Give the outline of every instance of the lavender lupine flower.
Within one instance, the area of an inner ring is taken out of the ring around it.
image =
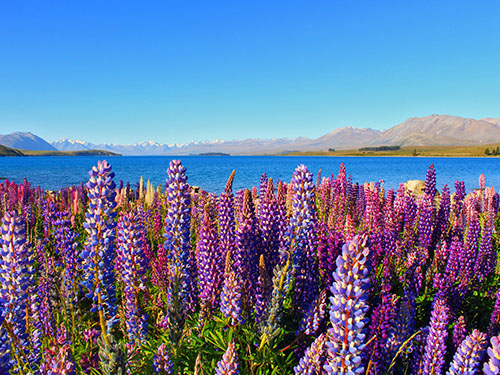
[[[357,236],[351,241],[346,243],[342,249],[342,253],[337,259],[337,269],[334,275],[335,280],[331,289],[333,296],[331,297],[330,318],[332,326],[328,331],[327,342],[327,363],[324,368],[328,374],[360,374],[364,372],[364,365],[362,359],[362,352],[365,346],[365,326],[368,320],[365,316],[369,308],[367,304],[370,283],[368,257],[370,250],[366,245],[366,241]]]
[[[467,331],[466,326],[465,319],[463,315],[461,315],[458,319],[454,327],[453,333],[452,344],[453,345],[452,350],[454,353],[460,346],[460,345],[467,335]]]
[[[323,366],[325,359],[324,346],[326,339],[326,334],[322,333],[321,335],[317,337],[311,345],[305,352],[303,356],[300,360],[298,365],[294,367],[294,371],[296,375],[321,375]]]
[[[484,353],[484,350],[487,344],[486,334],[482,333],[478,330],[474,330],[471,335],[467,336],[463,341],[454,356],[447,375],[474,375],[480,364]]]
[[[216,375],[239,375],[239,367],[238,356],[236,350],[234,341],[231,341],[228,345],[228,347],[221,360],[217,364],[215,370]]]
[[[174,365],[171,359],[171,355],[168,350],[165,344],[163,342],[159,347],[153,359],[153,369],[154,373],[159,374],[172,374],[174,369]]]
[[[190,194],[185,173],[186,169],[179,160],[172,160],[167,171],[168,177],[166,184],[168,207],[165,223],[164,235],[165,239],[163,248],[170,259],[170,280],[168,288],[170,335],[173,342],[177,342],[182,334],[185,318],[189,310],[193,309],[196,299],[196,285],[195,281],[196,271],[192,269],[193,263],[193,254],[191,250],[190,231]]]
[[[114,175],[111,171],[111,166],[105,161],[101,161],[89,171],[90,178],[87,184],[87,193],[89,200],[89,207],[86,216],[86,220],[83,225],[87,233],[87,238],[84,249],[81,254],[82,267],[84,275],[82,284],[89,292],[85,295],[92,300],[92,307],[91,311],[99,313],[102,333],[106,343],[109,344],[109,331],[117,320],[116,313],[114,271],[113,266],[115,254],[114,248],[115,230],[116,225],[115,220],[115,184],[113,180]]]
[[[198,284],[199,296],[202,306],[206,306],[211,310],[217,296],[217,288],[223,275],[218,272],[220,268],[218,264],[223,262],[224,260],[219,253],[219,244],[216,225],[210,214],[211,207],[207,204],[205,207],[202,224],[200,230],[200,237],[197,243],[197,251],[196,251],[198,271]]]
[[[145,288],[146,260],[141,241],[138,214],[129,212],[119,218],[118,227],[118,245],[116,261],[120,264],[119,273],[120,279],[124,286],[123,293],[123,302],[126,331],[129,347],[143,341],[145,337],[147,329],[146,318],[138,306],[139,296],[139,292]]]
[[[490,360],[486,363],[484,363],[483,369],[484,375],[495,375],[500,374],[500,336],[495,336],[490,339],[491,346],[487,350],[488,355]]]
[[[7,212],[2,219],[0,242],[0,303],[3,307],[4,326],[7,325],[10,327],[9,337],[10,343],[15,343],[14,347],[17,352],[18,358],[23,356],[29,352],[29,347],[28,334],[26,331],[27,320],[26,309],[29,302],[29,293],[33,279],[31,262],[32,254],[29,244],[26,241],[25,224],[23,218],[19,216],[14,212]],[[14,365],[14,354],[10,365]]]
[[[446,349],[446,345],[448,317],[448,309],[443,300],[436,300],[434,304],[433,310],[431,314],[431,318],[429,334],[426,341],[424,358],[423,359],[423,375],[440,374],[445,359]]]

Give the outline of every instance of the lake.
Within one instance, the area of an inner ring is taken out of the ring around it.
[[[289,181],[296,166],[303,162],[315,176],[321,168],[323,177],[338,173],[340,163],[345,163],[347,170],[347,174],[352,176],[354,182],[376,181],[384,180],[386,189],[399,187],[399,183],[412,179],[425,180],[426,172],[431,163],[435,165],[438,189],[442,188],[444,184],[448,184],[453,192],[455,180],[464,180],[467,191],[478,187],[479,174],[484,173],[486,177],[486,186],[494,186],[497,190],[500,186],[500,158],[450,158],[428,157],[340,157],[308,156],[182,156],[178,157],[166,156],[123,156],[104,158],[111,164],[116,175],[115,180],[118,184],[120,180],[136,183],[143,175],[145,182],[148,178],[155,186],[159,184],[164,185],[169,161],[175,158],[180,158],[187,169],[188,181],[191,185],[199,186],[210,192],[220,193],[224,188],[227,179],[232,170],[236,169],[234,184],[234,190],[259,185],[260,176],[264,173],[276,180]],[[19,182],[26,178],[34,186],[40,186],[45,189],[55,190],[65,186],[81,183],[88,180],[88,170],[104,157],[2,157],[0,161],[0,177]]]

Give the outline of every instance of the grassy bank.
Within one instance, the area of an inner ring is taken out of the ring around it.
[[[68,151],[39,151],[25,150],[15,149],[0,145],[0,156],[122,156],[119,154],[107,151],[99,150]]]

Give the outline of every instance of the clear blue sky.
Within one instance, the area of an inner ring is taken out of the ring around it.
[[[0,134],[20,130],[33,132],[49,140],[67,137],[97,142],[129,143],[151,139],[164,143],[197,140],[309,136],[316,137],[342,126],[388,128],[410,117],[435,113],[474,117],[500,117],[500,1],[260,1],[136,1],[8,1],[0,1]]]

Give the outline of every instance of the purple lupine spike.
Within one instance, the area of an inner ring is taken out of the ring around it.
[[[197,252],[196,250],[198,270],[199,296],[202,306],[206,306],[210,310],[214,304],[218,292],[216,288],[223,276],[220,272],[220,268],[217,265],[224,262],[224,259],[219,252],[219,244],[217,230],[210,213],[210,205],[207,203],[204,210],[203,220],[200,230],[200,237],[197,244]]]
[[[463,234],[464,226],[463,209],[464,203],[463,201],[466,195],[465,185],[463,181],[455,181],[455,187],[456,191],[453,200],[453,215],[454,220],[453,225],[453,235],[460,237]]]
[[[487,217],[484,224],[481,237],[481,241],[477,258],[475,262],[474,269],[473,273],[479,282],[483,282],[485,278],[489,276],[494,270],[496,266],[497,258],[496,252],[493,248],[492,244],[493,224],[493,220]]]
[[[500,336],[495,336],[490,339],[491,346],[487,348],[487,352],[489,357],[489,361],[485,363],[484,362],[483,371],[485,375],[495,375],[500,374]]]
[[[274,192],[274,185],[272,179],[269,179],[266,186],[267,188],[261,195],[259,203],[258,218],[262,241],[262,250],[267,265],[270,270],[274,269],[275,265],[278,263],[279,249],[278,224],[279,226],[278,218],[279,220],[276,198]]]
[[[388,343],[390,326],[391,321],[395,319],[396,315],[396,296],[384,291],[383,290],[382,299],[379,305],[373,309],[369,331],[369,337],[375,337],[368,346],[367,344],[366,353],[369,355],[368,360],[369,366],[366,373],[369,374],[378,374],[385,373],[389,364],[386,351],[386,347]]]
[[[221,294],[221,298],[220,307],[222,313],[227,317],[231,317],[231,325],[242,324],[245,320],[242,314],[242,294],[241,289],[240,278],[237,278],[235,271],[231,269],[225,274],[223,289]]]
[[[65,344],[60,347],[55,349],[53,355],[46,356],[43,364],[41,369],[43,374],[60,375],[75,375],[75,365],[72,360],[71,349],[70,345]]]
[[[304,332],[307,335],[315,335],[319,330],[325,316],[326,312],[326,296],[327,298],[326,290],[322,290],[306,312],[301,322],[300,331]]]
[[[419,223],[418,225],[419,241],[419,245],[424,252],[427,253],[430,247],[432,240],[432,219],[434,208],[432,199],[429,195],[425,194],[420,202],[419,201],[418,210]]]
[[[453,347],[451,348],[453,353],[454,352],[460,347],[460,345],[467,335],[467,331],[466,326],[465,319],[463,315],[461,315],[458,319],[454,327],[452,342]]]
[[[448,309],[443,300],[436,300],[434,304],[433,310],[431,314],[430,328],[425,347],[425,352],[423,360],[423,375],[440,374],[445,359],[446,349],[446,345],[448,317]]]
[[[153,370],[155,374],[172,374],[174,369],[174,365],[171,359],[171,355],[164,343],[162,343],[159,347],[153,359]]]
[[[86,216],[86,220],[83,225],[87,233],[87,237],[84,249],[81,253],[82,267],[84,276],[82,283],[87,292],[86,296],[92,300],[92,312],[99,312],[102,334],[107,345],[109,345],[109,332],[111,328],[118,319],[116,315],[114,265],[115,249],[114,251],[116,205],[115,198],[116,194],[113,179],[114,175],[111,171],[111,166],[105,161],[100,162],[89,171],[90,178],[87,184],[87,193],[89,200],[89,206]]]
[[[228,347],[221,360],[217,364],[215,370],[216,375],[239,375],[239,367],[238,356],[236,350],[234,340],[228,343]]]
[[[469,284],[474,275],[473,272],[475,263],[477,258],[480,229],[479,219],[476,211],[474,211],[472,215],[468,229],[467,234],[464,251],[463,250],[460,256],[461,268],[460,275],[461,281],[459,287],[461,291],[465,292],[469,288]]]
[[[433,165],[432,163],[427,172],[426,177],[424,193],[432,199],[433,199],[436,193],[436,173],[434,167],[434,163]]]
[[[20,358],[29,353],[29,346],[28,333],[26,329],[27,322],[26,309],[29,302],[29,294],[33,281],[32,258],[32,252],[29,245],[26,240],[25,223],[23,218],[19,216],[14,212],[6,212],[2,220],[0,243],[0,304],[4,309],[3,315],[4,323],[10,326],[15,337],[9,336],[9,340],[17,352],[16,355],[11,355],[11,359],[10,366],[15,363],[14,358]]]
[[[217,271],[216,271],[218,275],[222,275],[224,271],[224,261],[227,257],[228,252],[232,258],[234,251],[235,216],[234,207],[234,197],[232,193],[232,187],[235,175],[235,171],[234,169],[229,177],[224,191],[220,196],[217,207],[219,234],[219,246],[218,253],[223,261],[218,262],[215,264]],[[222,276],[215,287],[216,295],[221,293],[220,292],[223,279]]]
[[[260,239],[253,206],[251,198],[250,192],[247,188],[244,194],[238,229],[236,230],[234,261],[233,268],[237,276],[244,284],[241,291],[246,294],[246,300],[253,303],[258,276],[258,258],[260,254],[260,242],[256,239]]]
[[[7,331],[7,330],[3,328],[3,324],[5,319],[5,308],[3,304],[0,304],[0,369],[5,369],[6,375],[11,367],[10,353],[11,349],[11,345]]]
[[[364,372],[364,365],[362,359],[362,352],[365,346],[365,326],[368,320],[366,314],[369,308],[367,301],[370,283],[368,257],[370,251],[363,239],[357,236],[353,240],[347,243],[342,247],[342,253],[337,259],[337,269],[334,275],[335,280],[331,289],[333,296],[331,297],[330,318],[332,326],[328,331],[328,335],[326,343],[327,349],[327,364],[323,367],[328,374],[360,374]]]
[[[278,249],[284,249],[286,245],[286,232],[289,224],[288,222],[286,202],[287,196],[287,185],[280,181],[278,184],[276,196],[277,210],[277,223],[278,221],[277,230],[277,237],[279,241]],[[272,275],[273,270],[270,268],[270,275]]]
[[[64,269],[62,285],[63,287],[63,295],[65,300],[73,305],[77,304],[78,294],[77,277],[80,267],[80,260],[77,253],[77,241],[76,243],[77,233],[72,229],[70,220],[68,218],[69,212],[57,213],[57,219],[54,224],[55,229],[56,251],[60,254]]]
[[[413,334],[415,330],[415,323],[416,305],[414,295],[410,292],[405,291],[405,293],[401,301],[398,312],[392,321],[389,330],[389,335],[386,346],[387,350],[386,357],[389,360],[393,360],[394,356],[411,334]]]
[[[450,197],[448,185],[444,185],[441,195],[440,199],[439,208],[437,213],[434,227],[433,236],[432,235],[434,245],[438,243],[440,239],[446,236],[450,213]]]
[[[294,367],[294,371],[296,375],[315,375],[322,374],[322,370],[325,359],[324,345],[326,340],[326,336],[324,332],[318,336],[306,351],[300,360],[298,365]]]
[[[146,277],[145,276],[147,269],[145,263],[146,259],[144,255],[140,236],[139,215],[138,213],[129,212],[119,218],[118,227],[118,245],[116,261],[120,264],[119,275],[124,286],[123,293],[123,305],[126,333],[129,347],[144,341],[147,330],[146,318],[140,310],[139,303],[139,292],[145,288]]]
[[[172,342],[176,343],[181,338],[186,316],[195,307],[196,297],[196,270],[192,268],[194,255],[191,250],[190,206],[191,202],[189,187],[187,183],[186,169],[179,160],[172,160],[167,171],[166,189],[168,208],[165,220],[163,251],[169,259],[168,307],[169,311],[168,320],[170,327],[169,335]]]
[[[471,375],[475,374],[481,363],[485,348],[487,344],[486,334],[482,333],[475,329],[471,334],[464,339],[454,356],[447,375]]]
[[[317,247],[316,238],[317,223],[316,222],[314,186],[312,180],[312,173],[310,173],[305,165],[301,164],[296,169],[293,175],[291,184],[294,192],[292,200],[292,209],[288,231],[288,240],[287,249],[289,253],[285,255],[291,259],[296,280],[295,284],[294,303],[300,311],[304,312],[316,297],[318,292],[317,287],[319,276],[318,266],[316,260]]]

